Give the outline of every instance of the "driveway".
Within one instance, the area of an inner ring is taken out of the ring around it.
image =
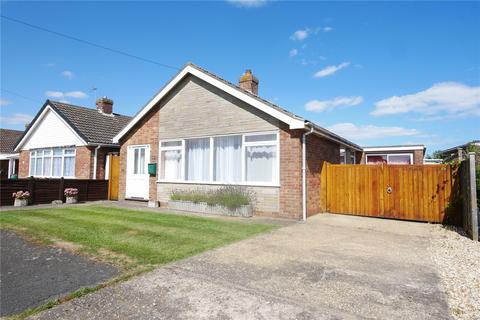
[[[437,273],[428,253],[429,237],[432,226],[428,224],[324,214],[310,218],[306,224],[299,223],[157,269],[152,272],[61,305],[37,315],[36,319],[255,319],[347,319],[370,318],[393,319],[449,319],[445,294],[440,288]]]
[[[111,266],[93,261],[81,256],[75,255],[65,250],[50,246],[36,245],[24,239],[15,233],[7,230],[0,230],[0,316],[18,313],[27,309],[39,306],[83,287],[90,287],[103,282],[113,277],[118,273],[117,269]]]

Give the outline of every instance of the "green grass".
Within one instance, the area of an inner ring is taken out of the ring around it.
[[[57,208],[11,211],[0,212],[0,224],[4,227],[18,230],[42,242],[65,241],[81,246],[80,251],[96,256],[101,259],[106,259],[126,269],[163,264],[191,256],[206,250],[222,246],[277,227],[272,225],[249,223],[238,221],[228,221],[221,219],[166,214],[148,211],[136,211],[113,207],[95,206],[71,206],[63,208]]]
[[[121,271],[119,276],[95,287],[83,288],[43,305],[6,318],[8,319],[22,319],[67,301],[84,295],[117,282],[126,280],[133,276],[146,271],[152,270],[155,266],[175,261],[264,232],[277,228],[278,226],[220,219],[178,215],[101,206],[78,206],[28,210],[0,211],[0,227],[15,230],[37,241],[54,245],[59,241],[70,243],[74,249],[87,255],[116,265]]]

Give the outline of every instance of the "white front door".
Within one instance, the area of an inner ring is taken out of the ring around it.
[[[136,198],[149,199],[149,177],[147,167],[148,162],[150,158],[150,145],[139,145],[137,146],[129,146],[127,152],[127,164],[126,187],[126,198]]]

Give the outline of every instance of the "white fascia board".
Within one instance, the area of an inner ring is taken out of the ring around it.
[[[425,146],[421,145],[416,145],[418,146],[403,146],[387,147],[389,146],[383,147],[364,147],[363,150],[365,152],[377,152],[382,151],[386,152],[393,151],[407,151],[420,150],[424,150]]]
[[[225,92],[266,113],[283,122],[289,125],[290,129],[301,129],[305,128],[304,120],[297,119],[287,115],[256,99],[238,90],[191,66],[187,66],[160,91],[136,116],[128,123],[126,127],[119,132],[113,139],[113,143],[118,143],[121,138],[149,111],[179,82],[188,74],[191,74],[199,78]]]
[[[87,142],[80,136],[78,134],[53,108],[49,105],[47,105],[47,106],[42,112],[35,122],[29,129],[28,131],[22,139],[17,146],[14,151],[21,151],[21,148],[35,130],[34,129],[42,122],[45,115],[48,111],[52,112],[65,124],[84,145],[87,145]]]
[[[7,154],[0,154],[0,160],[17,159],[19,158],[19,153],[11,153]]]

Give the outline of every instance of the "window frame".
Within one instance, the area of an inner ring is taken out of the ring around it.
[[[158,155],[159,163],[158,168],[162,169],[162,151],[173,150],[181,150],[181,175],[180,179],[161,179],[162,171],[159,172],[157,182],[173,183],[192,184],[232,185],[270,186],[280,187],[280,137],[278,129],[277,131],[267,131],[244,133],[238,133],[214,135],[178,138],[163,139],[159,141],[159,151]],[[214,181],[214,138],[221,137],[227,137],[230,136],[241,136],[242,145],[241,148],[241,181],[235,183],[224,181]],[[275,181],[256,182],[252,181],[246,181],[246,161],[245,157],[246,153],[246,148],[249,146],[276,146],[276,166],[271,169],[276,171],[272,173]],[[202,138],[210,138],[209,163],[210,167],[209,174],[209,180],[205,181],[191,181],[185,180],[185,172],[186,140],[193,139],[199,139]],[[246,142],[245,137],[250,136],[267,135],[265,134],[275,134],[275,140],[267,141]],[[181,141],[181,146],[176,146],[162,147],[163,142]]]
[[[29,157],[30,155],[29,164],[29,176],[41,178],[75,178],[76,154],[76,146],[69,146],[67,147],[54,147],[42,148],[34,149],[30,150]],[[65,158],[74,158],[74,171],[72,176],[65,176],[64,173]],[[53,175],[53,171],[54,161],[55,158],[61,158],[61,175],[57,176]],[[45,158],[50,159],[50,175],[44,175],[44,162]],[[37,159],[41,158],[42,160],[41,174],[37,174],[36,169],[37,163]],[[61,156],[54,153],[54,149],[57,149],[60,148],[62,152]],[[66,154],[66,150],[73,150],[73,154]],[[45,157],[45,151],[49,151],[50,155]],[[35,168],[35,172],[33,172],[33,168]],[[34,160],[32,166],[32,159]],[[41,156],[38,154],[41,153]]]
[[[413,165],[414,164],[413,159],[413,154],[411,153],[389,153],[391,154],[385,153],[377,153],[373,154],[367,154],[366,157],[366,164],[376,165],[374,164],[368,163],[368,157],[371,156],[386,156],[387,158],[387,164],[390,164],[390,156],[409,156],[410,158],[410,164],[408,164],[409,165]],[[407,165],[407,164],[392,164],[393,165]]]

